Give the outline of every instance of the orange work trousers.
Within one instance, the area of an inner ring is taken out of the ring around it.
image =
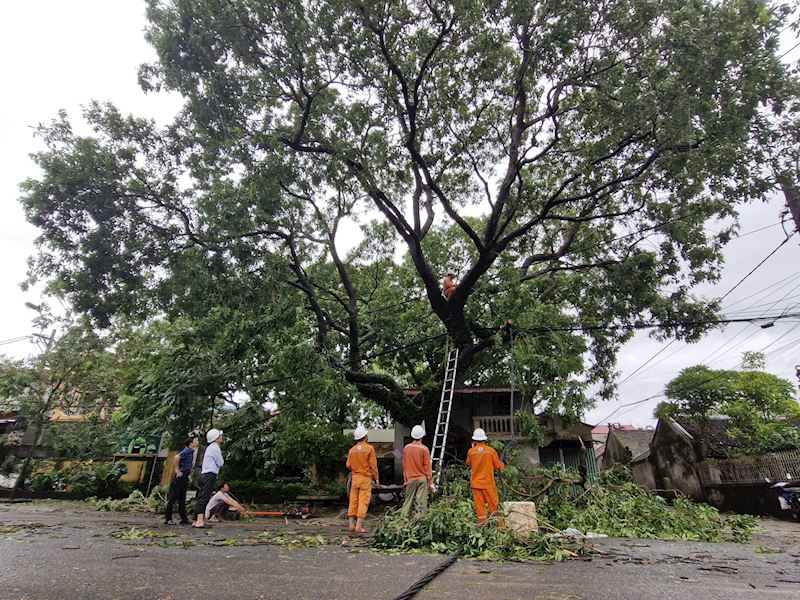
[[[495,487],[487,489],[478,489],[472,488],[475,509],[479,524],[485,522],[487,518],[487,514],[486,505],[488,505],[488,512],[490,516],[498,509],[499,499],[497,491]]]
[[[353,474],[351,484],[349,500],[348,518],[359,518],[363,519],[366,515],[370,501],[372,490],[372,476]]]

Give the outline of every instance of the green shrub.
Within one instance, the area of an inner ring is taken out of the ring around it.
[[[248,498],[259,498],[281,500],[293,500],[296,496],[307,494],[311,491],[311,487],[308,483],[296,482],[290,482],[284,483],[279,481],[275,482],[271,481],[236,480],[228,482],[232,493],[237,497],[241,499]]]
[[[95,463],[89,468],[76,470],[71,480],[72,491],[76,493],[102,497],[124,492],[125,486],[120,483],[120,479],[127,471],[127,466],[123,463]]]
[[[33,474],[26,482],[26,487],[33,491],[61,491],[69,486],[71,492],[82,495],[103,497],[123,493],[131,488],[121,483],[120,479],[127,471],[127,466],[123,463],[109,463],[99,462],[86,467],[80,464],[73,464],[61,469],[54,468],[44,472]]]
[[[61,479],[61,472],[56,470],[41,473],[37,473],[31,476],[26,483],[28,488],[33,491],[51,491],[55,490],[58,483]]]

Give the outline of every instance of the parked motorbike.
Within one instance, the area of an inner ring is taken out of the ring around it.
[[[792,516],[795,520],[800,521],[800,480],[793,480],[795,481],[780,482],[770,487],[775,495],[782,510],[791,512]]]

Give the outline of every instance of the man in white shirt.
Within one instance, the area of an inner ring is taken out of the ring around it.
[[[227,519],[234,520],[238,519],[246,513],[246,509],[229,495],[229,487],[227,482],[223,482],[216,493],[210,499],[205,511],[205,518],[213,522],[216,522]]]
[[[224,460],[220,448],[223,432],[217,429],[212,429],[207,432],[206,438],[209,445],[205,452],[203,459],[197,497],[197,501],[194,514],[196,520],[192,525],[193,528],[211,528],[211,525],[204,522],[205,516],[206,508],[214,490],[215,481],[220,469],[224,464]]]

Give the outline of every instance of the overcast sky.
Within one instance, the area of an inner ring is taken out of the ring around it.
[[[41,301],[36,290],[23,294],[18,284],[26,278],[26,260],[34,251],[35,228],[28,224],[18,203],[18,184],[38,171],[27,155],[41,148],[32,135],[32,128],[53,118],[61,107],[76,119],[82,105],[93,99],[113,101],[121,110],[167,122],[181,102],[176,96],[143,94],[136,83],[137,65],[154,60],[154,52],[143,39],[144,5],[140,0],[27,0],[23,2],[4,2],[0,10],[0,50],[4,91],[0,96],[0,241],[0,275],[4,284],[0,304],[0,353],[20,358],[35,350],[28,342],[2,343],[32,333],[32,313],[23,303]],[[762,330],[763,321],[731,325],[715,331],[696,344],[653,342],[644,333],[628,343],[619,357],[622,383],[617,401],[601,404],[587,415],[587,422],[613,421],[646,425],[653,424],[652,411],[662,397],[647,398],[662,393],[664,385],[684,367],[703,362],[716,369],[737,367],[743,351],[766,351],[767,370],[795,382],[794,365],[800,363],[800,320],[777,321],[774,326]],[[736,318],[779,314],[786,310],[800,311],[800,239],[796,235],[724,300],[726,316]],[[785,238],[779,223],[783,200],[777,196],[765,203],[742,208],[740,238],[728,244],[724,274],[718,285],[700,290],[709,297],[724,295]],[[800,58],[800,47],[785,55],[788,62]],[[790,50],[797,40],[787,37],[784,50]],[[641,366],[658,352],[649,364]]]

